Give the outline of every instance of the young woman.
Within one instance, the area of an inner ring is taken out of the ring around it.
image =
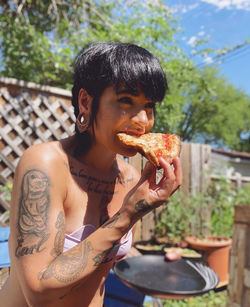
[[[10,276],[0,293],[0,300],[4,307],[41,306],[85,306],[102,306],[105,289],[104,282],[114,263],[124,257],[130,248],[132,241],[132,229],[137,221],[150,211],[167,201],[171,194],[180,186],[182,178],[181,166],[178,157],[173,161],[174,169],[162,158],[160,163],[164,173],[159,184],[155,183],[155,168],[148,162],[140,176],[136,170],[116,155],[132,156],[137,153],[121,144],[116,133],[123,132],[135,135],[139,135],[149,132],[154,123],[154,112],[155,104],[163,99],[167,86],[164,74],[158,61],[153,55],[144,49],[135,45],[123,43],[109,43],[101,42],[92,44],[78,54],[75,66],[74,85],[72,91],[72,100],[76,117],[76,135],[63,140],[31,146],[23,155],[16,170],[12,196],[9,246],[11,261]]]

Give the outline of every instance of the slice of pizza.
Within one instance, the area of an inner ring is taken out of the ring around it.
[[[144,134],[140,136],[135,136],[124,133],[118,133],[118,138],[124,145],[135,148],[139,152],[144,156],[156,167],[160,166],[158,158],[162,157],[168,161],[171,164],[174,158],[175,157],[180,155],[181,144],[180,137],[174,134],[150,133]]]

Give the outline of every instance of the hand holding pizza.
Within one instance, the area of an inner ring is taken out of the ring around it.
[[[133,222],[135,222],[143,216],[154,209],[158,207],[167,201],[172,194],[179,188],[182,182],[182,172],[181,165],[179,157],[175,157],[173,160],[173,168],[162,156],[159,160],[160,165],[163,170],[163,174],[161,180],[156,184],[156,169],[151,163],[147,162],[140,179],[136,186],[129,192],[125,198],[124,202],[123,207],[129,214]]]

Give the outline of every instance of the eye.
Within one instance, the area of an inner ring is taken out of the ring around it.
[[[129,105],[132,105],[133,103],[131,98],[129,97],[122,97],[118,99],[118,102],[127,105],[125,104]]]

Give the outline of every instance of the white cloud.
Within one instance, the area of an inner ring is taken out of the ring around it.
[[[189,12],[195,9],[199,6],[199,3],[195,3],[195,4],[188,5],[182,4],[178,4],[171,7],[170,9],[173,14],[175,13],[184,14]]]
[[[213,63],[213,59],[209,56],[207,56],[203,61],[203,63],[208,64],[209,64]]]
[[[205,32],[203,31],[201,31],[197,34],[200,36],[204,36],[205,34]]]
[[[195,42],[196,42],[197,38],[196,36],[192,36],[188,41],[187,44],[193,46],[194,46]]]
[[[250,0],[200,0],[203,2],[209,3],[214,5],[218,7],[220,9],[235,9],[250,10]]]

